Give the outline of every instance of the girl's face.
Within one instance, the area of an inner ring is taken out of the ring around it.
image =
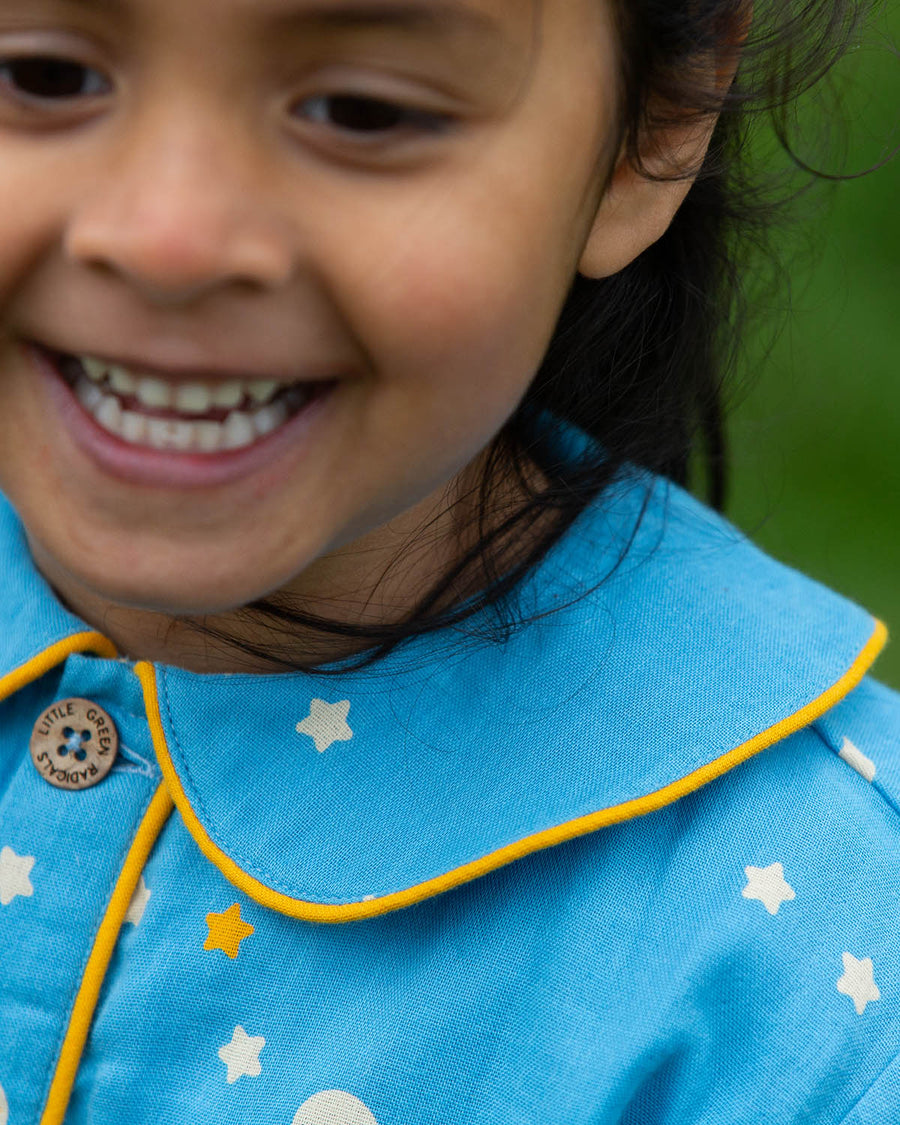
[[[520,402],[543,356],[596,215],[603,179],[615,155],[617,64],[611,14],[601,0],[65,0],[3,0],[0,18],[0,484],[22,515],[39,564],[76,608],[92,600],[174,613],[226,610],[316,574],[324,586],[332,559],[351,588],[354,558],[370,564],[436,506],[445,485],[478,455]]]

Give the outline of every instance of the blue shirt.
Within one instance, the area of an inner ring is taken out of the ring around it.
[[[370,669],[330,675],[202,675],[118,659],[111,643],[64,610],[34,569],[14,513],[0,510],[0,1125],[117,1125],[137,1123],[244,1125],[721,1125],[801,1122],[884,1125],[900,1115],[900,768],[898,696],[865,676],[884,641],[884,629],[864,611],[764,556],[724,521],[664,481],[632,479],[591,506],[519,590],[519,611],[531,621],[501,644],[449,631],[413,641]],[[111,715],[121,740],[115,767],[97,786],[72,793],[49,785],[33,767],[28,744],[37,717],[56,701],[75,697],[93,700]]]

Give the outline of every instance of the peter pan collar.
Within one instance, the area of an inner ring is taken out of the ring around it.
[[[416,640],[369,669],[329,675],[200,675],[165,666],[137,665],[164,783],[201,850],[237,886],[263,905],[309,921],[345,921],[384,913],[449,889],[530,853],[666,805],[818,718],[858,684],[885,642],[885,628],[857,606],[763,555],[725,521],[664,480],[634,475],[589,508],[519,591],[519,611],[536,619],[499,645],[450,631]],[[11,573],[1,600],[0,690],[50,654],[89,650],[109,656],[110,645],[66,612],[28,563],[17,522],[5,507],[0,514],[0,548]]]

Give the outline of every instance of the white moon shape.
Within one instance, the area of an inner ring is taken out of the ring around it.
[[[292,1125],[378,1125],[375,1117],[363,1102],[347,1092],[339,1090],[328,1090],[318,1092],[305,1101],[297,1111],[293,1119]]]
[[[7,1125],[8,1119],[8,1102],[4,1091],[2,1085],[0,1085],[0,1125]]]

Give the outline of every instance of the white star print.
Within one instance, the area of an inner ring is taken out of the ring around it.
[[[293,1119],[292,1125],[378,1125],[375,1117],[364,1103],[354,1096],[342,1090],[328,1090],[318,1092],[304,1102],[297,1111]]]
[[[29,876],[35,862],[35,856],[18,856],[10,846],[4,846],[0,852],[0,905],[9,905],[16,896],[31,897],[34,892]]]
[[[796,897],[793,889],[784,879],[783,866],[779,861],[764,868],[746,866],[744,870],[748,881],[742,892],[743,897],[761,901],[770,914],[775,915],[784,901],[792,900]]]
[[[880,991],[874,981],[872,958],[858,959],[848,952],[844,952],[842,956],[845,973],[837,980],[837,990],[853,999],[857,1014],[862,1015],[869,1002],[880,998]]]
[[[138,886],[134,892],[124,919],[124,923],[132,923],[135,927],[139,925],[143,917],[147,904],[152,893],[147,886],[142,874]]]
[[[322,753],[337,741],[349,741],[353,736],[353,732],[346,721],[351,704],[346,700],[331,704],[317,698],[311,701],[310,714],[304,719],[296,724],[296,732],[310,736],[313,740],[317,751]]]
[[[848,764],[870,783],[874,780],[876,773],[875,763],[858,749],[846,736],[843,740],[843,744],[838,756]]]
[[[230,1085],[242,1076],[256,1077],[261,1074],[261,1065],[259,1061],[259,1054],[265,1044],[265,1038],[261,1036],[248,1036],[243,1027],[238,1024],[234,1030],[232,1040],[219,1049],[218,1056],[227,1066],[227,1081]]]

